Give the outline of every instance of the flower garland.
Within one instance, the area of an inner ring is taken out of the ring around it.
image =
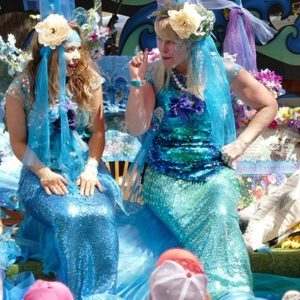
[[[278,128],[278,127],[283,125],[295,131],[300,133],[300,107],[290,108],[292,107],[280,107],[276,116],[269,126],[269,128]]]
[[[241,184],[245,192],[239,202],[238,206],[239,210],[249,206],[250,203],[259,201],[266,194],[268,189],[279,186],[287,179],[286,175],[279,173],[272,173],[274,174],[263,175],[259,175],[245,176],[241,177]]]
[[[264,70],[253,72],[250,73],[271,92],[274,96],[276,98],[285,94],[286,91],[283,88],[281,83],[283,78],[282,76],[275,74],[275,72],[268,69],[264,69]]]
[[[300,133],[300,107],[280,107],[275,118],[268,126],[268,128],[275,129],[281,126],[287,127],[288,128],[299,133]],[[242,128],[248,124],[254,116],[256,112],[255,110],[249,110],[242,101],[238,100],[233,104],[236,123],[238,129]]]
[[[250,73],[271,92],[274,96],[276,98],[285,94],[285,91],[282,86],[282,81],[283,77],[268,69],[263,70]],[[300,130],[300,125],[299,108],[295,108],[281,107],[278,112],[274,120],[269,124],[268,128],[276,128],[281,125],[285,125],[292,129],[297,131]],[[242,128],[249,123],[256,113],[256,111],[247,107],[240,99],[234,99],[233,106],[236,124],[237,129]]]

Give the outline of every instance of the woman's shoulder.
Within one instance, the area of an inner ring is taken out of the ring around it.
[[[92,74],[91,83],[91,87],[93,91],[94,91],[100,88],[105,80],[104,79],[97,71],[93,71]]]
[[[229,55],[226,55],[223,57],[222,58],[225,69],[228,81],[230,82],[237,76],[239,72],[242,68],[243,67],[235,62],[235,58]]]
[[[22,99],[30,94],[31,82],[31,78],[29,73],[28,72],[24,72],[19,74],[13,79],[6,92],[7,95],[11,95],[21,100]]]

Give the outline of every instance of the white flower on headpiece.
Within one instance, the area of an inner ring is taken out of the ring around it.
[[[40,44],[50,47],[51,49],[55,49],[56,47],[60,45],[66,40],[67,36],[71,33],[71,29],[67,21],[63,16],[56,14],[50,14],[47,18],[40,22],[35,26],[35,28],[38,34],[38,40]]]
[[[178,35],[181,39],[187,39],[198,30],[201,21],[201,17],[195,8],[195,5],[187,3],[185,3],[182,9],[178,10],[180,11],[174,10],[170,10],[169,9],[168,14],[170,18],[170,24],[172,28]]]
[[[202,5],[191,4],[186,2],[180,10],[168,10],[168,15],[170,19],[170,24],[172,28],[178,35],[182,39],[189,39],[192,35],[196,38],[202,38],[210,34],[213,28],[214,20],[215,22],[215,17],[213,12],[205,9]]]

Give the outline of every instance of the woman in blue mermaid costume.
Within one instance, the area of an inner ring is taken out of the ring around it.
[[[25,212],[25,219],[18,230],[17,239],[22,248],[23,254],[33,258],[42,260],[44,272],[53,272],[58,280],[62,281],[70,287],[76,299],[82,299],[86,296],[97,294],[102,295],[115,294],[118,262],[118,240],[115,222],[115,203],[120,200],[120,190],[103,163],[99,163],[104,148],[105,136],[101,86],[102,79],[93,67],[87,50],[81,39],[79,26],[68,22],[61,15],[51,14],[36,26],[37,33],[32,42],[32,53],[33,59],[22,74],[13,81],[6,94],[6,118],[12,149],[23,165],[19,182],[18,195]],[[88,145],[83,141],[88,132],[90,136]]]
[[[248,73],[236,64],[221,59],[210,36],[214,21],[214,14],[200,5],[190,4],[173,4],[169,2],[159,7],[156,13],[155,28],[161,59],[148,65],[146,51],[138,53],[132,60],[129,66],[132,80],[126,115],[129,130],[136,135],[142,134],[148,130],[151,142],[146,138],[147,142],[144,151],[147,155],[142,187],[142,198],[152,211],[172,233],[177,238],[181,245],[196,254],[200,259],[209,278],[209,289],[213,299],[253,299],[252,286],[252,279],[248,256],[239,227],[236,205],[240,195],[239,180],[231,167],[233,162],[271,121],[276,114],[277,104],[273,96]],[[236,138],[230,93],[230,89],[249,105],[256,109],[257,113],[247,129]],[[155,120],[160,120],[159,126],[151,121],[153,114]],[[133,194],[128,192],[129,199]]]

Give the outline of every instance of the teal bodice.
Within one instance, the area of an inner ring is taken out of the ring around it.
[[[170,79],[169,87],[158,91],[154,77],[157,67],[154,62],[147,74],[147,79],[153,86],[156,91],[156,108],[160,107],[163,111],[163,117],[158,131],[154,139],[148,155],[148,165],[157,172],[176,178],[191,181],[202,181],[207,179],[207,177],[216,173],[224,166],[221,156],[220,149],[212,141],[212,128],[210,116],[205,101],[202,102],[203,108],[202,112],[196,112],[196,109],[192,110],[187,113],[188,118],[183,118],[170,113],[171,108],[174,103],[174,98],[180,99],[186,95],[193,101],[193,96],[188,94],[180,89],[173,78]],[[227,59],[223,59],[227,79],[229,83],[236,77],[242,67]],[[185,77],[181,74],[177,72],[175,77],[185,86]],[[213,102],[213,99],[208,100]]]
[[[164,116],[161,122],[158,133],[154,138],[153,143],[148,156],[148,163],[150,167],[159,172],[173,177],[187,180],[198,181],[205,180],[207,176],[212,175],[224,166],[221,159],[221,155],[219,149],[211,143],[211,123],[209,115],[204,103],[204,112],[200,114],[190,111],[188,119],[183,119],[179,116],[176,117],[170,116],[170,103],[172,98],[180,98],[184,93],[177,88],[175,83],[171,78],[169,89],[160,91],[157,96],[157,106],[162,108],[164,112]]]

